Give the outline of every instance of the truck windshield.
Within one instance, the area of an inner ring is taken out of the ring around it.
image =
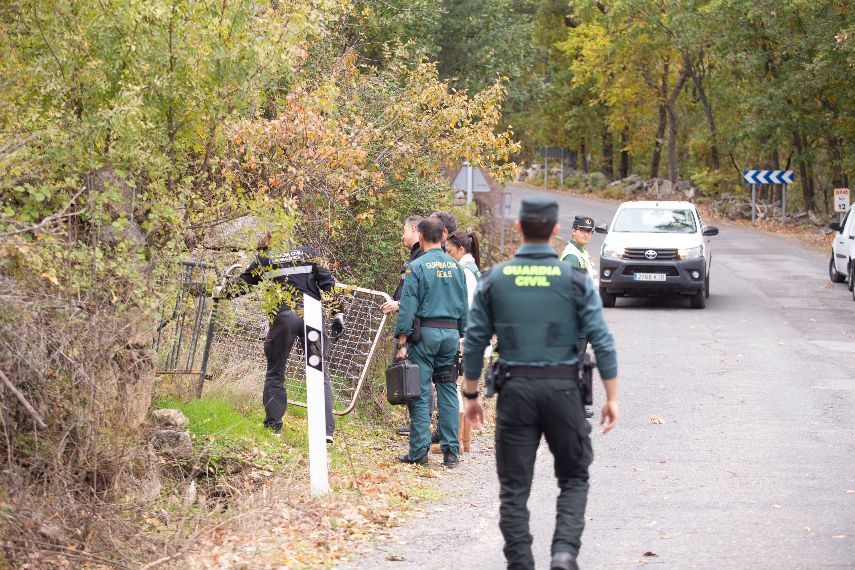
[[[626,208],[621,211],[616,220],[612,231],[617,232],[672,233],[695,233],[697,228],[695,218],[691,210],[679,209],[649,208]]]

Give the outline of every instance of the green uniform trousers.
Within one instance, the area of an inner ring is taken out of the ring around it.
[[[564,379],[510,378],[502,385],[498,400],[495,438],[497,468],[500,485],[500,528],[505,542],[504,551],[509,569],[534,569],[534,561],[531,550],[532,536],[529,531],[529,512],[527,508],[537,451],[543,434],[554,458],[554,470],[560,491],[557,501],[556,524],[552,544],[552,553],[566,551],[577,556],[581,544],[588,487],[588,470],[593,454],[589,435],[591,428],[585,417],[579,388],[576,380]]]
[[[459,334],[455,329],[421,328],[421,341],[409,346],[409,360],[419,366],[420,371],[421,397],[409,404],[410,424],[409,459],[417,459],[428,453],[431,444],[430,419],[428,408],[428,395],[433,389],[432,375],[437,368],[453,365],[458,348]],[[457,394],[456,374],[451,374],[452,382],[436,383],[439,433],[441,449],[459,455],[459,404]]]

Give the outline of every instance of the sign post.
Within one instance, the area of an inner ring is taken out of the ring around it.
[[[751,183],[751,217],[752,225],[756,225],[756,185]]]
[[[484,172],[478,167],[473,167],[469,161],[464,161],[462,168],[457,173],[452,183],[452,188],[459,191],[465,192],[466,198],[466,204],[471,204],[475,193],[485,193],[490,192],[490,184]]]
[[[512,197],[511,193],[506,191],[502,194],[501,217],[500,251],[502,256],[504,255],[505,233],[505,226],[507,221],[511,216],[511,211]]]
[[[329,492],[326,438],[326,417],[324,383],[324,345],[322,307],[321,301],[304,294],[303,298],[304,308],[304,332],[306,364],[306,390],[308,417],[309,463],[311,495],[318,496]]]
[[[782,184],[782,222],[786,222],[786,193],[787,185],[793,183],[793,176],[794,174],[792,170],[759,170],[755,169],[743,171],[743,176],[744,182],[752,186],[752,199],[751,203],[752,213],[752,224],[755,224],[755,211],[756,203],[755,184]]]
[[[834,191],[833,211],[841,214],[841,220],[843,214],[850,208],[850,190],[847,188],[835,188]]]
[[[548,190],[548,149],[544,149],[543,155],[544,157],[544,190]]]

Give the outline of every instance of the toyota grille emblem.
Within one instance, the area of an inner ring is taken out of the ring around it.
[[[658,254],[656,250],[650,249],[646,250],[644,254],[647,259],[652,260],[656,258]]]

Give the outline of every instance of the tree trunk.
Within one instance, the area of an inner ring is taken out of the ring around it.
[[[659,170],[661,158],[661,150],[667,124],[667,111],[665,105],[660,104],[658,109],[659,113],[659,118],[651,163],[650,178],[657,178],[659,175]]]
[[[678,168],[677,145],[677,138],[679,122],[679,117],[676,106],[678,98],[689,72],[689,66],[685,61],[678,79],[666,102],[666,108],[669,127],[669,145],[668,149],[669,171],[669,178],[672,183],[676,183],[679,176]]]
[[[588,161],[586,145],[583,140],[580,144],[580,154],[582,159],[583,169],[584,173],[588,173],[588,167],[589,169]]]
[[[578,154],[579,154],[577,150],[569,150],[568,152],[569,164],[569,168],[576,170],[578,169]]]
[[[612,134],[605,124],[602,136],[602,173],[610,180],[614,179],[613,158],[613,139]]]
[[[624,127],[620,136],[621,149],[620,154],[620,170],[619,175],[621,179],[629,177],[630,159],[629,152],[627,148],[629,143],[629,132],[628,127]]]
[[[695,85],[706,116],[710,133],[710,165],[711,169],[716,170],[720,168],[720,158],[717,140],[717,129],[712,110],[711,104],[706,94],[701,77],[697,73],[691,63],[687,63],[689,73]]]
[[[669,179],[672,183],[676,183],[678,178],[677,153],[677,135],[679,118],[673,105],[669,105],[667,109],[668,121],[668,163]]]
[[[804,208],[808,210],[814,210],[814,189],[812,171],[811,166],[805,156],[805,149],[807,145],[807,138],[802,136],[800,132],[796,131],[793,134],[794,145],[798,154],[797,158],[799,167],[799,175],[802,189]]]
[[[831,174],[832,184],[836,187],[848,187],[848,178],[842,167],[842,162],[841,143],[839,138],[830,134],[827,139],[828,152],[831,160]]]

